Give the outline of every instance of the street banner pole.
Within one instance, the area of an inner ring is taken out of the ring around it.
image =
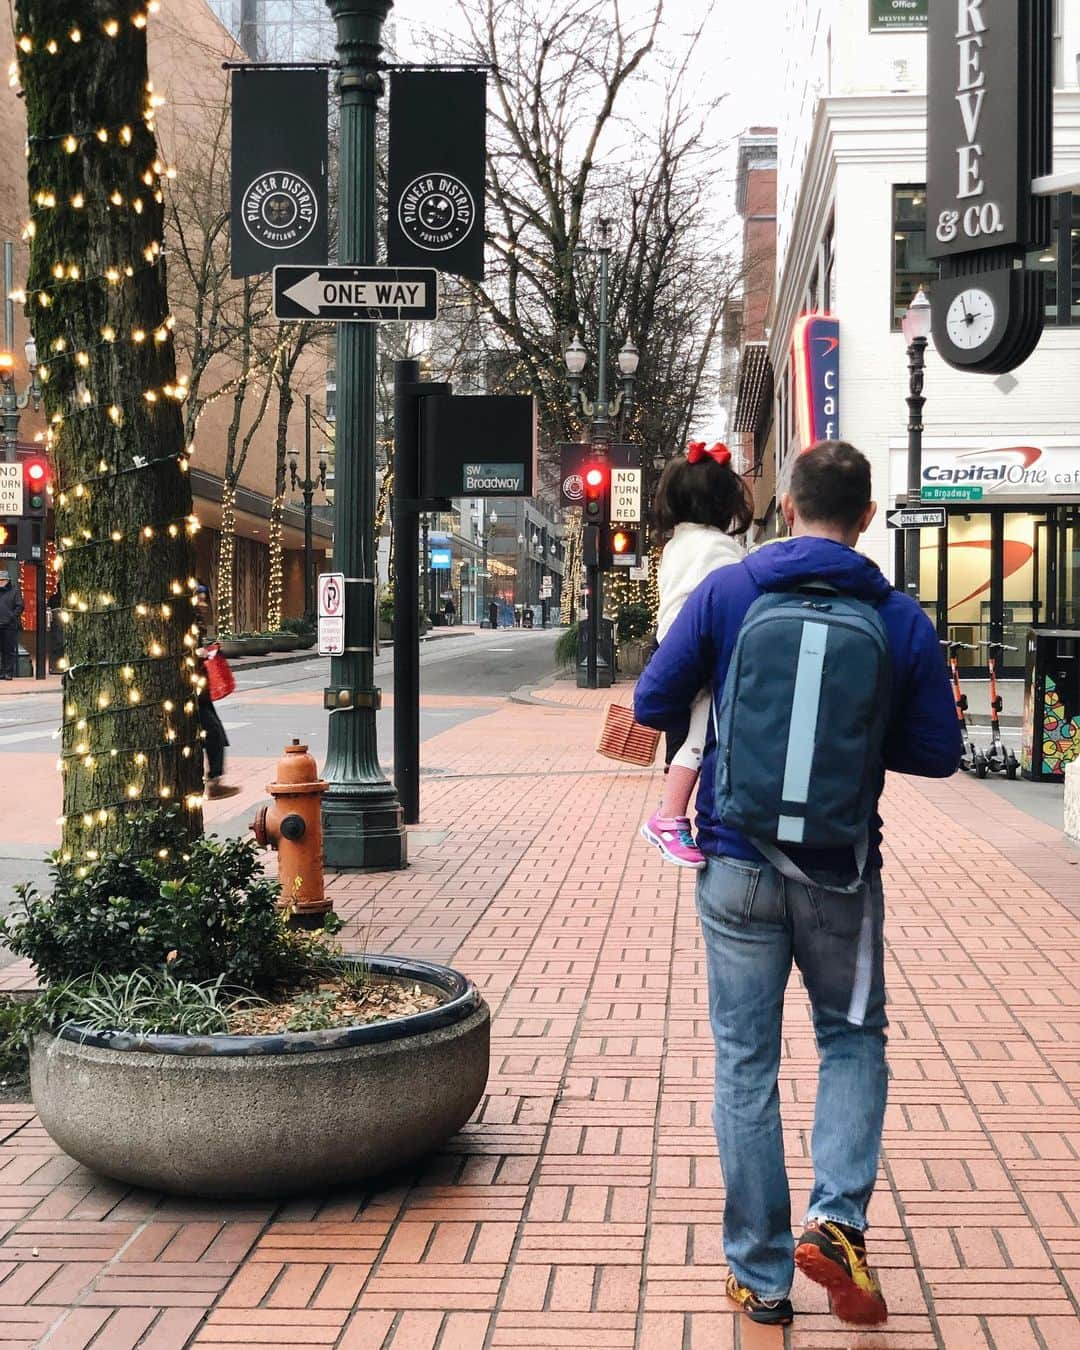
[[[394,364],[394,492],[393,499],[394,547],[394,779],[407,824],[419,821],[419,561],[416,500],[419,496],[418,463],[419,427],[419,401],[415,391],[420,379],[419,362],[405,359]]]
[[[390,870],[407,865],[407,839],[399,797],[380,769],[375,716],[382,700],[374,684],[375,590],[375,523],[376,328],[373,324],[344,323],[339,330],[337,353],[338,386],[334,520],[334,565],[346,577],[346,636],[343,654],[333,657],[325,702],[330,711],[325,777],[329,784],[323,803],[325,861],[329,870]],[[326,0],[337,27],[336,48],[340,64],[337,89],[340,109],[339,264],[371,266],[376,262],[376,109],[383,87],[378,68],[383,28],[392,0]]]

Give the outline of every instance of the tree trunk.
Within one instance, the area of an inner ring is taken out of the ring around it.
[[[55,518],[66,626],[62,737],[65,852],[78,859],[129,846],[148,807],[176,803],[179,830],[189,837],[201,831],[202,746],[196,709],[192,595],[194,522],[163,258],[163,166],[158,158],[148,86],[145,24],[139,12],[110,0],[16,0],[16,42],[30,138],[27,165],[32,217],[27,306],[38,349],[56,483]]]
[[[292,386],[293,364],[289,362],[287,354],[284,350],[279,358],[277,378],[278,390],[278,402],[275,453],[275,485],[269,520],[269,601],[267,629],[274,632],[280,631],[283,615],[283,550],[282,527],[285,496],[289,421],[295,401]]]

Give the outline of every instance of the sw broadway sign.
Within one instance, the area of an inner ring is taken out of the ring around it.
[[[434,320],[438,312],[438,275],[433,269],[409,269],[366,267],[319,267],[278,266],[274,270],[274,314],[279,320],[303,320],[317,317],[332,320],[370,322],[375,321]]]
[[[1013,245],[1036,246],[1041,217],[1030,191],[1032,176],[1045,171],[1052,129],[1035,87],[1035,62],[1046,55],[1039,50],[1047,0],[936,0],[930,9],[928,47],[928,256],[943,259],[973,251]]]

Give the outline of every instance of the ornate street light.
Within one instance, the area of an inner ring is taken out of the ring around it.
[[[908,356],[909,382],[907,401],[909,411],[908,442],[907,506],[917,507],[921,499],[922,471],[922,451],[924,395],[925,354],[932,325],[932,311],[930,301],[920,285],[906,312],[901,325]],[[920,583],[920,532],[917,528],[905,531],[904,554],[905,591],[918,602]]]

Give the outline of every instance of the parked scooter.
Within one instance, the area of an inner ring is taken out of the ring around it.
[[[1001,653],[1018,649],[999,642],[982,640],[979,645],[986,647],[989,676],[991,722],[991,737],[990,744],[986,751],[979,750],[976,754],[974,766],[978,778],[986,778],[989,773],[1004,773],[1008,779],[1015,780],[1019,772],[1019,762],[1014,752],[1004,746],[1001,738],[1000,717],[1003,701],[998,692],[997,679],[997,661]]]
[[[978,755],[970,734],[966,718],[968,703],[967,697],[962,690],[959,668],[958,654],[960,650],[978,650],[976,645],[950,640],[939,640],[941,645],[947,648],[949,666],[954,693],[956,709],[961,729],[963,751],[960,766],[963,770],[968,771],[975,769]]]

